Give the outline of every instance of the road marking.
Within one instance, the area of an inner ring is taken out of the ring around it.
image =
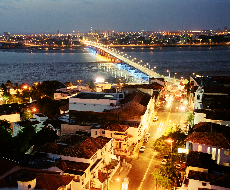
[[[150,167],[154,157],[154,153],[153,156],[152,156],[146,171],[142,179],[139,187],[138,190],[141,190],[141,188],[143,184],[148,172],[149,172]]]

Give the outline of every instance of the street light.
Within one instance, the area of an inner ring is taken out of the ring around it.
[[[165,141],[168,141],[171,145],[171,163],[172,161],[172,152],[173,154],[172,148],[172,144],[174,141],[174,140],[170,138]]]
[[[167,71],[169,74],[169,79],[170,77],[170,71],[168,69]]]

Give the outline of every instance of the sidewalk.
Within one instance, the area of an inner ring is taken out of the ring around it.
[[[124,181],[124,180],[127,176],[129,172],[132,167],[132,165],[126,162],[122,162],[121,166],[119,167],[117,171],[112,178],[109,183],[109,190],[122,190],[122,184]]]

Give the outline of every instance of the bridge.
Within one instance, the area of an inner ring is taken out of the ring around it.
[[[100,44],[88,41],[84,41],[84,43],[88,48],[91,52],[100,54],[110,60],[111,62],[116,63],[116,64],[119,69],[123,69],[129,72],[131,76],[137,77],[141,79],[145,82],[149,82],[149,78],[168,78],[166,77],[165,77],[142,65],[132,60],[131,61],[129,57],[125,57],[125,55],[121,55],[116,49],[111,49],[107,47],[109,46],[104,46]]]

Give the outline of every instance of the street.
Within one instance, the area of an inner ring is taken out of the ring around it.
[[[183,105],[182,98],[178,97],[174,99],[167,99],[165,103],[160,107],[158,108],[157,112],[158,120],[150,128],[148,132],[150,135],[149,141],[146,143],[140,142],[140,147],[143,144],[146,148],[144,152],[137,154],[139,155],[131,160],[132,168],[128,175],[130,181],[128,190],[145,190],[154,189],[160,190],[160,186],[156,188],[156,183],[154,178],[152,174],[159,168],[161,164],[162,158],[158,158],[155,156],[156,154],[151,147],[152,142],[164,134],[164,133],[170,126],[174,124],[179,125],[183,128],[185,124],[187,118],[190,112],[185,112],[184,109],[180,109]]]

